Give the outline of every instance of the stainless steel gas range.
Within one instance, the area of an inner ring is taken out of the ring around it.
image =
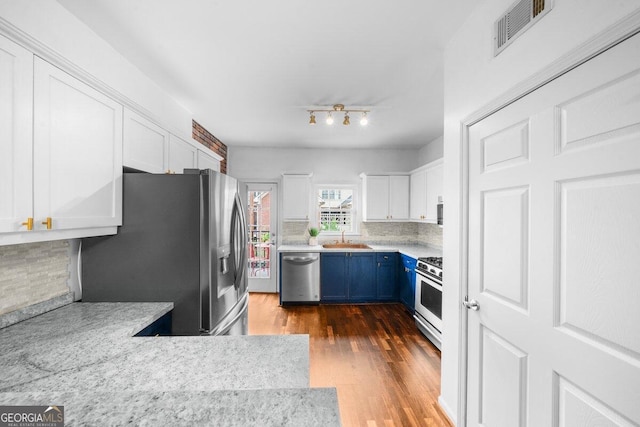
[[[441,349],[442,333],[442,257],[427,257],[425,258],[418,258],[416,267],[415,300],[415,310],[414,319],[419,330],[439,349]]]

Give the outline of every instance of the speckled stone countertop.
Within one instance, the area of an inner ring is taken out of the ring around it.
[[[383,244],[385,245],[369,244],[370,249],[356,249],[334,248],[325,248],[321,245],[312,246],[306,245],[282,245],[278,247],[278,252],[373,252],[398,252],[409,256],[413,258],[437,256],[442,256],[442,249],[431,246],[421,245]]]
[[[50,405],[64,406],[65,426],[88,425],[113,426],[128,425],[169,426],[212,426],[239,427],[254,426],[258,427],[341,426],[337,405],[336,388],[302,389],[236,390],[152,392],[143,393],[126,391],[118,392],[56,392],[0,393],[0,399],[3,405]]]
[[[147,422],[147,416],[162,425],[180,424],[182,415],[195,422],[211,413],[220,413],[222,425],[247,425],[243,422],[235,424],[224,420],[233,418],[232,411],[237,411],[239,420],[258,416],[259,405],[275,405],[273,396],[264,389],[279,389],[283,399],[276,408],[299,407],[298,416],[307,407],[308,422],[318,416],[317,412],[332,411],[338,421],[327,425],[339,425],[336,389],[309,389],[309,341],[307,335],[215,337],[131,337],[171,309],[172,303],[74,303],[0,330],[0,404],[9,405],[29,404],[36,401],[43,405],[55,404],[48,399],[60,398],[69,405],[64,411],[72,411],[78,424],[96,423],[89,418],[83,418],[82,412],[95,415],[103,411],[117,410],[123,416],[107,425]],[[184,413],[174,413],[171,405],[184,408]],[[264,423],[257,421],[248,425],[271,425],[266,417]],[[155,417],[166,412],[166,422]],[[316,395],[325,405],[315,406]],[[115,403],[98,405],[99,400]],[[255,405],[247,408],[247,399]],[[78,412],[74,411],[75,406],[83,408]],[[282,425],[274,420],[272,425]],[[138,415],[145,417],[137,421]]]

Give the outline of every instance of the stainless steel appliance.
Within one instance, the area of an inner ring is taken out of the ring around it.
[[[419,330],[439,349],[441,349],[442,333],[442,257],[427,257],[425,258],[418,258],[416,266],[415,301],[415,310],[414,319]]]
[[[248,284],[245,272],[247,262],[245,217],[236,179],[211,170],[186,169],[184,174],[164,175],[126,172],[123,176],[123,224],[116,235],[82,239],[82,275],[83,301],[93,302],[108,301],[128,301],[173,302],[172,335],[201,335],[247,334]]]
[[[280,304],[295,303],[310,303],[319,302],[320,298],[320,253],[285,253],[281,253],[281,277]]]

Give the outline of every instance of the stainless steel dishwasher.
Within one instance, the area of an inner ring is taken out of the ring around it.
[[[320,299],[320,254],[316,252],[292,253],[286,252],[281,254],[281,283],[280,300],[281,304],[294,303],[318,303]]]

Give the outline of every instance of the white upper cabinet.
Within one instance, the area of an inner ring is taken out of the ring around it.
[[[197,168],[201,169],[210,168],[219,171],[219,161],[205,152],[198,149],[190,143],[172,134],[155,123],[130,110],[125,109],[124,116],[124,150],[123,161],[125,166],[151,173],[183,173],[184,168]]]
[[[216,158],[199,149],[198,148],[197,155],[197,169],[210,169],[216,171],[220,171],[220,161]]]
[[[309,220],[310,202],[311,198],[310,189],[310,174],[283,174],[283,219],[296,221]]]
[[[123,162],[125,166],[151,173],[162,173],[167,172],[167,166],[169,162],[169,133],[157,125],[132,111],[124,109],[124,132],[123,155]]]
[[[410,219],[413,221],[433,223],[437,223],[437,206],[439,198],[443,193],[443,164],[441,158],[411,172],[410,188],[410,195],[411,199],[410,208]]]
[[[53,229],[57,230],[112,226],[120,225],[122,221],[122,169],[123,107],[115,101],[39,58],[34,59],[34,137],[33,141],[34,215],[34,230]]]
[[[21,224],[33,216],[32,196],[32,177],[33,79],[33,57],[32,53],[5,38],[0,36],[0,233],[26,230],[26,226]]]
[[[407,220],[409,217],[409,175],[363,175],[364,205],[363,218],[364,221],[378,221]]]
[[[197,148],[173,134],[170,134],[169,141],[169,158],[168,173],[182,173],[185,168],[197,168]]]
[[[426,220],[426,199],[427,177],[427,173],[425,169],[420,169],[411,173],[410,178],[410,219],[416,221],[422,221]]]
[[[427,169],[426,194],[426,221],[430,223],[437,223],[437,209],[438,201],[442,199],[443,193],[443,163],[437,163]]]
[[[390,187],[389,204],[389,209],[390,219],[395,220],[409,220],[409,208],[410,204],[409,200],[410,188],[410,177],[407,175],[389,176]]]

